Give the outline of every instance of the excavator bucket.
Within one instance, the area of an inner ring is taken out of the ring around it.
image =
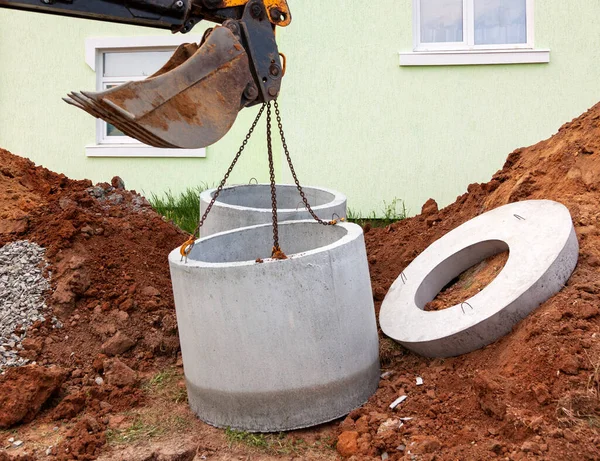
[[[193,44],[181,45],[167,63],[157,72],[143,81],[129,82],[102,92],[71,93],[65,101],[113,125],[127,135],[153,147],[194,149],[205,147],[218,141],[229,131],[244,103],[244,92],[248,85],[253,84],[248,55],[233,33],[226,27],[215,27],[201,45]]]

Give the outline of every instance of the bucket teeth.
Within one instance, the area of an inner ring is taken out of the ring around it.
[[[157,72],[145,80],[126,83],[102,92],[72,92],[64,100],[69,104],[79,108],[113,125],[125,134],[151,146],[165,148],[198,148],[205,147],[219,140],[232,126],[242,105],[242,95],[247,85],[253,81],[249,66],[248,55],[230,30],[225,27],[217,27],[201,47],[195,44],[187,44],[180,46],[166,64]]]
[[[77,93],[73,92],[69,94],[71,99],[66,102],[84,110],[97,118],[102,119],[111,124],[128,136],[139,140],[146,144],[156,147],[167,148],[174,148],[175,146],[166,142],[145,129],[134,121],[122,116],[118,111],[110,112],[110,106],[105,106],[94,99],[92,93],[87,92]]]

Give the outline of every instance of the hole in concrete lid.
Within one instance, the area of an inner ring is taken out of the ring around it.
[[[210,263],[229,263],[249,261],[254,261],[258,258],[265,259],[270,258],[273,241],[273,233],[271,225],[241,229],[223,234],[218,234],[196,243],[188,259]],[[348,230],[342,226],[324,226],[316,222],[291,222],[279,225],[279,242],[284,253],[289,256],[328,246],[338,241],[348,234]]]
[[[271,209],[271,194],[270,185],[244,185],[231,187],[223,190],[218,198],[217,203],[224,203],[230,205],[262,209]],[[304,205],[297,189],[296,186],[286,185],[277,185],[276,188],[278,209],[293,209],[304,210]],[[330,203],[335,199],[335,195],[321,189],[309,187],[302,187],[311,206],[316,207]]]
[[[449,308],[467,300],[481,291],[491,283],[503,269],[508,259],[509,253],[509,247],[505,242],[498,240],[489,240],[467,247],[448,258],[437,266],[423,281],[417,290],[415,297],[415,303],[421,309],[427,311],[437,311]]]

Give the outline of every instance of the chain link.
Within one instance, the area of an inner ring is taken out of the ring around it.
[[[272,113],[271,104],[270,100],[267,104],[267,143],[270,179],[271,198],[272,206],[273,243],[272,256],[277,259],[286,259],[279,245],[278,224],[277,206],[276,187],[273,155],[272,138]]]
[[[229,177],[241,155],[245,149],[265,109],[266,104],[263,104],[251,126],[251,127],[238,151],[226,173],[219,185],[212,199],[206,209],[197,227],[191,237],[199,236],[199,232],[211,210],[223,189]]]
[[[279,243],[276,187],[274,166],[274,162],[272,140],[272,106],[270,101],[263,104],[249,130],[244,140],[226,173],[215,192],[210,202],[201,218],[197,227],[191,235],[190,239],[182,246],[181,250],[182,258],[187,257],[194,245],[194,238],[198,235],[201,228],[223,189],[228,179],[250,139],[258,123],[264,112],[265,108],[267,109],[267,144],[269,168],[272,211],[273,241],[272,257],[276,259],[287,259],[286,255],[282,252]],[[312,217],[319,223],[326,226],[335,225],[337,220],[325,221],[317,216],[310,205],[298,178],[294,168],[287,144],[282,124],[281,116],[277,100],[274,103],[275,114],[282,143],[286,158],[297,189],[303,202],[305,207]]]
[[[334,225],[337,223],[335,220],[327,221],[322,220],[316,215],[308,201],[295,171],[286,141],[282,123],[281,117],[277,100],[275,100],[274,103],[275,112],[282,143],[287,161],[289,167],[295,183],[306,209],[317,222],[325,226]]]

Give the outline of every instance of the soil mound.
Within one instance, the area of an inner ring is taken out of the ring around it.
[[[90,181],[74,181],[0,149],[0,247],[15,240],[28,240],[45,247],[53,285],[47,303],[62,325],[59,329],[49,320],[35,323],[27,332],[27,346],[19,354],[38,364],[38,368],[24,367],[10,370],[2,378],[2,389],[19,390],[21,382],[27,381],[32,404],[27,408],[26,401],[19,407],[23,419],[30,421],[53,391],[39,366],[57,366],[66,376],[66,382],[57,382],[58,394],[47,404],[51,408],[40,417],[48,419],[72,418],[82,411],[100,418],[108,412],[133,407],[140,403],[143,395],[136,385],[135,373],[158,369],[176,363],[179,346],[167,258],[168,253],[185,239],[185,234],[155,213],[144,198],[133,191],[124,190],[121,179],[93,186]],[[67,452],[61,451],[61,458],[93,459],[96,448],[102,445],[103,425],[89,432],[99,439],[91,442],[75,435],[70,439]],[[0,407],[0,420],[11,422],[14,418],[10,404]],[[103,378],[104,366],[108,363],[111,369]],[[107,356],[120,356],[111,361]],[[117,374],[114,363],[120,364]]]
[[[565,204],[572,214],[580,244],[580,263],[564,290],[549,300],[516,327],[511,334],[484,349],[456,358],[435,360],[422,358],[408,352],[382,335],[381,353],[385,376],[376,395],[362,408],[352,413],[340,427],[340,431],[358,431],[355,454],[361,459],[388,453],[390,459],[445,459],[478,460],[499,457],[507,459],[600,459],[600,104],[563,127],[550,139],[510,154],[504,166],[488,183],[469,185],[467,193],[457,198],[456,202],[439,211],[433,201],[428,202],[420,215],[381,229],[372,228],[365,234],[377,312],[389,287],[409,263],[430,244],[469,219],[504,204],[527,199],[551,199]],[[468,298],[468,290],[449,290],[444,304]],[[484,271],[484,285],[491,280],[502,261],[496,261],[490,274]],[[389,407],[390,403],[403,394],[409,397],[393,411]],[[416,377],[423,377],[424,385],[416,386]],[[443,306],[429,306],[434,310]]]
[[[567,205],[572,214],[581,246],[579,265],[563,291],[545,303],[504,338],[482,350],[456,358],[435,361],[416,356],[381,335],[381,355],[384,374],[379,389],[366,405],[352,412],[339,426],[339,450],[355,459],[398,459],[417,460],[550,459],[599,460],[600,440],[600,104],[562,128],[553,138],[510,154],[503,169],[486,184],[474,184],[451,205],[441,210],[430,200],[418,216],[381,229],[365,229],[376,309],[401,271],[432,242],[469,219],[503,204],[526,199],[552,199]],[[74,420],[61,445],[50,449],[55,459],[95,459],[105,444],[109,416],[144,403],[144,394],[138,384],[142,375],[176,363],[179,348],[167,259],[168,252],[185,239],[184,234],[152,211],[145,199],[133,191],[126,191],[120,179],[94,186],[88,181],[73,181],[0,149],[0,245],[25,239],[46,247],[53,288],[47,302],[64,327],[58,328],[50,321],[38,322],[27,330],[27,346],[20,354],[61,377],[56,382],[34,378],[46,374],[34,366],[12,369],[0,378],[0,386],[15,393],[24,382],[32,404],[18,407],[25,420],[31,420],[40,409],[36,421]],[[472,272],[466,284],[451,287],[433,310],[468,295],[467,286],[483,287],[494,276],[502,262],[496,261],[488,268]],[[5,406],[0,406],[0,420],[13,424]],[[408,397],[393,410],[388,406],[402,394]],[[0,450],[0,460],[10,458]]]

